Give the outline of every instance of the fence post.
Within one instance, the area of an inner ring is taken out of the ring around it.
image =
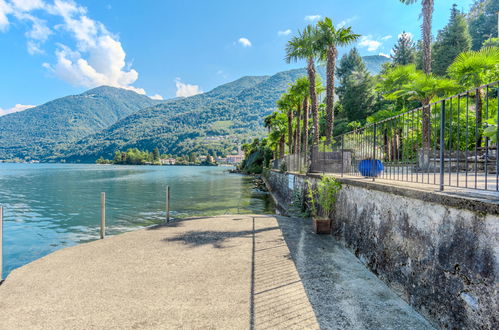
[[[377,127],[376,122],[373,126],[373,154],[372,165],[371,169],[372,173],[370,174],[374,174],[375,170],[376,162],[376,151],[377,133]],[[372,181],[375,181],[375,177],[376,176],[372,175]]]
[[[3,208],[4,207],[0,206],[0,284],[3,280]]]
[[[100,232],[100,238],[103,239],[105,238],[105,231],[106,211],[106,196],[105,192],[101,192],[101,213]]]
[[[344,171],[344,135],[341,135],[341,177],[343,177]]]
[[[166,222],[168,223],[170,220],[170,186],[167,186],[166,195]]]
[[[440,185],[439,190],[442,191],[444,190],[444,151],[445,147],[444,146],[445,142],[444,138],[445,128],[445,100],[443,100],[441,104],[440,123]]]

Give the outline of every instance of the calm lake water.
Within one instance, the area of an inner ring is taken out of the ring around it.
[[[4,277],[14,269],[48,254],[58,249],[97,239],[99,234],[100,212],[100,192],[106,192],[107,202],[107,235],[113,235],[162,222],[165,217],[165,189],[168,184],[171,188],[171,217],[178,218],[203,215],[216,215],[232,213],[274,213],[274,207],[268,194],[252,189],[251,177],[227,173],[227,167],[147,166],[120,166],[53,164],[0,164],[0,205],[4,206],[4,246],[3,252],[4,262]]]

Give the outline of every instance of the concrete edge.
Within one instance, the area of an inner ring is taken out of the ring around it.
[[[441,204],[447,206],[484,214],[499,215],[499,201],[493,201],[483,198],[477,197],[465,196],[455,193],[423,190],[412,187],[404,187],[396,185],[390,185],[373,181],[368,181],[361,179],[357,179],[343,178],[336,175],[332,175],[341,183],[359,187],[371,190],[375,190],[420,200],[427,202]],[[288,172],[288,174],[305,177],[320,178],[323,174],[316,173],[304,174],[300,173]],[[282,173],[277,170],[272,170],[273,172]]]

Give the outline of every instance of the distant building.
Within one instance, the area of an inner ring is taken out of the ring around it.
[[[241,155],[228,155],[226,158],[226,162],[230,164],[237,164],[241,163],[244,158],[244,155],[240,154]]]
[[[177,160],[174,158],[168,158],[166,159],[160,159],[161,164],[164,165],[175,165]]]

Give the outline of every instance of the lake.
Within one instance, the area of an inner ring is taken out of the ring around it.
[[[98,239],[100,219],[100,193],[106,191],[107,235],[113,235],[163,222],[165,218],[166,185],[171,186],[171,217],[176,218],[241,213],[274,213],[274,206],[268,194],[252,189],[252,177],[227,173],[228,167],[168,166],[128,166],[53,164],[16,164],[0,163],[0,203],[4,208],[4,240],[3,244],[4,278],[12,270],[61,248]]]

